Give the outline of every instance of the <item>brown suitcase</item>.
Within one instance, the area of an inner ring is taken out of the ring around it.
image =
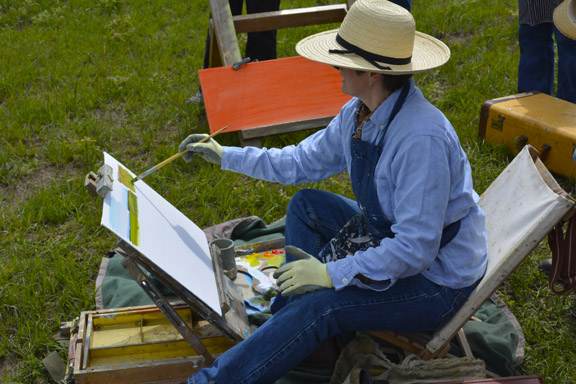
[[[576,177],[576,163],[572,158],[576,145],[576,104],[571,103],[545,94],[534,92],[528,92],[485,101],[481,109],[479,135],[487,142],[494,145],[505,143],[507,147],[513,154],[517,154],[525,144],[530,144],[538,150],[541,158],[548,169],[557,174],[567,176]]]

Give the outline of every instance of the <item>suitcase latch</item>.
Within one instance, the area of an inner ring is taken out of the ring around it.
[[[491,127],[496,130],[501,131],[503,130],[503,123],[505,119],[504,115],[500,114],[498,116],[498,120],[494,119],[492,119]]]
[[[523,148],[528,142],[528,137],[524,135],[519,136],[514,138],[514,142],[516,146],[518,152],[520,152]]]

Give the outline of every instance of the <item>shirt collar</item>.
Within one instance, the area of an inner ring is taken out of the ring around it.
[[[369,118],[374,124],[380,125],[386,123],[389,118],[393,108],[400,95],[401,88],[392,93],[371,115]],[[412,93],[414,86],[414,79],[410,77],[410,93]]]

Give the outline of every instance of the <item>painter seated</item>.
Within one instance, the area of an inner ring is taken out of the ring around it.
[[[222,147],[213,139],[201,144],[195,143],[206,135],[193,134],[181,143],[180,150],[188,149],[187,161],[195,154],[224,168],[260,179],[287,184],[318,182],[347,169],[356,201],[321,190],[303,189],[293,196],[287,210],[285,234],[287,261],[275,274],[281,292],[272,305],[273,316],[248,338],[219,357],[211,367],[200,370],[189,378],[189,384],[272,383],[304,359],[325,340],[336,337],[344,343],[357,331],[412,331],[435,330],[449,320],[463,304],[485,272],[487,260],[487,245],[484,213],[478,206],[479,197],[473,189],[470,165],[455,131],[446,117],[427,100],[415,85],[412,75],[439,67],[449,59],[450,51],[441,41],[415,30],[415,23],[411,14],[403,8],[384,0],[357,0],[351,8],[339,29],[314,35],[300,41],[296,48],[301,56],[336,67],[342,78],[342,92],[353,97],[327,127],[311,135],[296,146],[291,145],[281,149]]]

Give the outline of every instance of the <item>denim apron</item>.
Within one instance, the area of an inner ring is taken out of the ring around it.
[[[391,229],[392,224],[388,221],[384,215],[379,201],[376,187],[375,170],[383,149],[384,138],[390,124],[402,107],[410,90],[410,83],[406,83],[401,90],[399,97],[394,106],[387,124],[382,130],[380,138],[375,144],[355,138],[351,139],[351,151],[352,157],[350,175],[352,187],[361,212],[350,219],[334,238],[329,241],[319,252],[318,257],[324,263],[344,258],[348,255],[353,255],[357,251],[363,251],[372,247],[377,247],[383,238],[391,238],[395,236]],[[444,228],[439,249],[443,247],[455,237],[460,228],[460,220]]]

